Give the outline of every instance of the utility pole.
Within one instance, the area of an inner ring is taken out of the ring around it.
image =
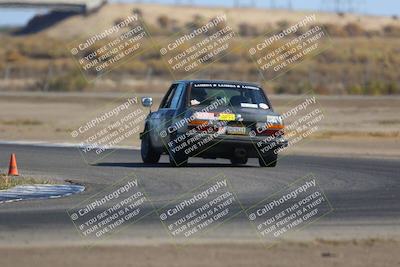
[[[292,2],[292,0],[288,0],[288,9],[291,10],[293,9]]]
[[[254,7],[252,8],[256,7],[256,0],[251,0],[245,1],[241,3],[241,1],[239,0],[234,0],[233,3],[234,7],[242,7],[240,6],[245,7]]]
[[[354,5],[353,0],[347,0],[348,9],[347,7],[348,11],[348,13],[350,13],[354,12]]]
[[[335,0],[335,11],[337,12],[341,12],[341,0]]]
[[[4,72],[4,80],[7,81],[8,81],[8,80],[10,76],[10,64],[7,64]]]

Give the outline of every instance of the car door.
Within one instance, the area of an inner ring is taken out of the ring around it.
[[[168,129],[171,124],[175,116],[183,94],[184,88],[184,83],[173,83],[161,103],[158,111],[153,115],[152,120],[154,125],[153,126],[152,142],[153,146],[160,148],[166,145],[169,141],[169,134]]]

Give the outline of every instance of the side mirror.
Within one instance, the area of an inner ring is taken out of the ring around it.
[[[150,97],[142,97],[141,100],[141,102],[144,107],[149,107],[150,109],[150,113],[151,111],[151,107],[153,103],[153,99]]]

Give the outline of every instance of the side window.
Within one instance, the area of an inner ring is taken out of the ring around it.
[[[164,97],[161,103],[159,108],[169,108],[171,101],[172,97],[173,97],[175,92],[178,85],[179,84],[172,84],[170,88],[167,93]]]
[[[178,107],[179,101],[180,100],[184,90],[185,84],[184,83],[180,83],[176,89],[173,97],[170,104],[169,108],[171,108],[176,109]]]

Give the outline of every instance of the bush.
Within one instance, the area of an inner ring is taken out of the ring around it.
[[[48,37],[44,35],[34,35],[32,36],[24,37],[22,42],[16,43],[14,47],[23,55],[28,58],[45,59],[50,59],[66,57],[70,57],[69,51],[65,47],[65,43],[62,41],[53,39]]]
[[[345,31],[344,28],[336,24],[327,23],[322,25],[323,27],[330,36],[335,37],[346,37],[347,35],[346,29]]]
[[[162,29],[169,29],[170,27],[171,21],[169,17],[165,15],[162,15],[157,18],[157,21],[159,25]]]
[[[384,93],[385,85],[380,81],[370,81],[372,82],[368,82],[365,89],[365,94],[372,95],[380,95]]]
[[[80,71],[72,71],[64,75],[59,76],[55,78],[50,79],[48,83],[48,91],[62,92],[65,91],[82,91],[88,86],[88,82],[85,78]]]
[[[210,29],[207,33],[207,35],[211,35],[221,30],[226,28],[227,26],[226,21],[222,21],[220,22],[214,27],[210,28]],[[209,20],[209,22],[210,22],[216,19],[216,17],[214,17]]]
[[[347,32],[348,36],[361,36],[365,34],[365,32],[364,30],[359,24],[355,23],[349,23],[344,26],[344,30]]]
[[[358,85],[360,84],[354,84],[356,85],[351,85],[348,89],[348,93],[351,94],[358,95],[362,95],[364,90],[363,90],[362,86]]]
[[[277,24],[278,28],[281,30],[283,30],[289,27],[290,25],[288,21],[286,20],[280,20],[282,21],[278,21]]]
[[[114,20],[114,25],[116,26],[123,22],[124,22],[124,18],[118,18]]]
[[[391,83],[387,84],[387,88],[386,93],[389,94],[400,94],[400,88],[399,88],[397,83],[395,82],[389,82]]]
[[[200,15],[195,15],[193,18],[193,20],[187,23],[185,26],[191,31],[201,27],[206,23],[205,19]]]
[[[400,27],[398,26],[392,25],[388,25],[384,27],[383,30],[384,35],[390,37],[400,37]]]
[[[343,12],[340,11],[338,12],[337,13],[338,16],[343,18],[343,16],[344,18],[346,14]]]
[[[133,8],[132,10],[132,14],[135,14],[139,16],[140,17],[144,16],[143,15],[143,13],[141,9],[137,8]]]
[[[370,81],[363,87],[358,84],[351,85],[347,90],[349,94],[363,95],[392,95],[399,94],[400,92],[399,88],[395,82],[387,82],[387,83],[377,80],[373,81]]]
[[[259,34],[258,30],[256,26],[245,23],[241,23],[240,25],[239,23],[239,35],[244,36],[242,37],[246,37],[257,36]]]
[[[14,50],[7,51],[6,54],[6,61],[9,62],[15,62],[22,61],[24,58],[24,56],[20,54],[20,52],[16,50],[12,49]]]

